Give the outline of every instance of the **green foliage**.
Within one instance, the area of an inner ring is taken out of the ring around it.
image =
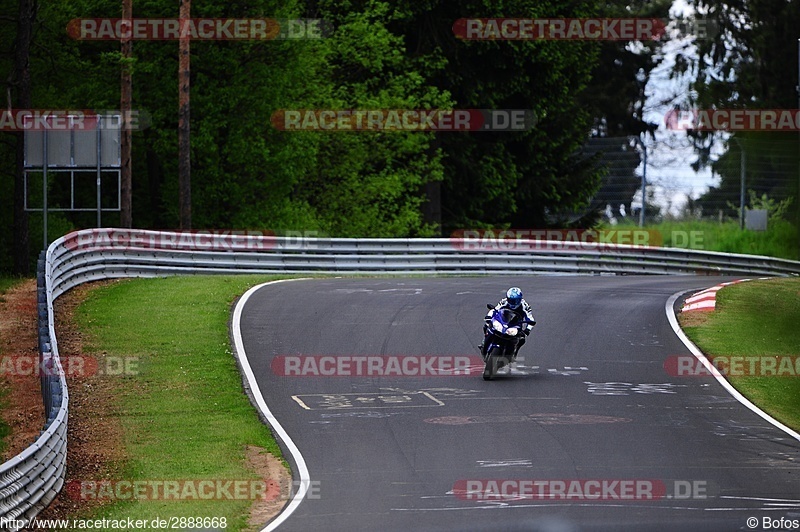
[[[749,203],[751,209],[758,209],[767,210],[770,221],[776,221],[785,218],[789,209],[793,202],[793,198],[789,197],[779,201],[768,197],[767,194],[762,194],[759,198],[754,190],[748,190],[750,200]]]
[[[19,278],[12,277],[0,276],[0,296],[9,289],[20,282]]]
[[[768,197],[767,194],[763,194],[759,197],[754,190],[748,190],[749,201],[748,204],[750,209],[757,210],[766,210],[768,213],[768,219],[771,221],[783,220],[787,214],[789,208],[793,202],[793,198],[791,197],[778,201]],[[727,203],[728,209],[738,212],[741,206],[728,201]]]
[[[432,76],[436,85],[449,92],[459,108],[530,109],[536,113],[539,121],[531,131],[511,133],[440,134],[437,140],[444,154],[444,179],[442,187],[442,209],[447,215],[443,222],[446,234],[455,229],[484,224],[500,225],[508,223],[517,227],[543,227],[547,211],[576,210],[586,205],[599,184],[600,171],[588,160],[575,155],[587,136],[592,118],[576,96],[586,87],[597,59],[598,43],[553,41],[460,41],[452,36],[453,13],[479,13],[483,16],[589,16],[599,14],[591,2],[564,3],[515,0],[498,5],[476,0],[455,2],[442,0],[423,3],[408,2],[406,18],[396,23],[408,38],[408,45],[416,57],[448,67]]]
[[[697,39],[697,53],[687,51],[676,60],[676,72],[691,74],[688,106],[700,109],[727,109],[738,108],[761,109],[797,109],[796,77],[797,57],[797,28],[800,23],[800,10],[795,2],[762,0],[689,0],[688,4],[718,27],[720,33],[713,38]],[[796,140],[783,131],[733,133],[727,141],[726,151],[713,162],[711,150],[714,141],[720,137],[720,132],[689,132],[698,157],[695,168],[711,165],[721,179],[720,186],[711,188],[698,202],[700,206],[717,208],[731,201],[738,205],[741,149],[746,150],[748,187],[760,195],[766,193],[771,197],[799,196],[797,173],[800,154]]]
[[[800,235],[794,224],[779,218],[770,220],[766,231],[741,230],[738,221],[720,223],[706,220],[684,221],[667,221],[644,227],[651,232],[655,245],[713,251],[769,256],[794,260],[800,260],[796,243]],[[638,225],[605,226],[609,229],[638,230]]]
[[[225,2],[194,0],[192,17],[232,17],[321,18],[335,28],[329,38],[318,40],[233,41],[194,41],[191,45],[191,118],[192,214],[194,227],[318,231],[334,236],[429,236],[457,228],[483,225],[544,226],[555,214],[575,212],[589,205],[605,171],[580,149],[602,115],[615,134],[637,133],[650,127],[639,119],[646,74],[653,66],[654,42],[637,52],[620,44],[573,41],[462,41],[452,33],[453,21],[466,15],[564,17],[640,15],[657,17],[664,1],[627,7],[620,1],[601,6],[591,2],[509,0],[501,5],[481,0],[380,1],[376,0],[262,0]],[[132,59],[123,59],[118,41],[72,40],[64,29],[72,18],[120,17],[119,3],[108,0],[76,0],[38,4],[31,64],[33,108],[113,109],[119,107],[119,70],[125,65],[133,74],[133,107],[149,115],[149,128],[133,133],[133,220],[136,227],[166,229],[178,225],[177,47],[176,41],[134,41]],[[454,109],[530,109],[539,117],[535,129],[514,133],[388,132],[282,132],[271,126],[270,118],[281,109]],[[13,165],[0,167],[0,227],[0,250],[11,250]],[[149,0],[134,4],[134,17],[178,17],[178,6],[164,0]],[[50,231],[94,226],[93,213],[53,215]],[[0,50],[9,52],[14,46],[15,24],[0,20]],[[16,137],[0,132],[0,158],[12,162]],[[40,240],[41,216],[33,213],[31,221],[32,260]],[[6,79],[13,64],[0,54],[0,76]],[[104,213],[103,225],[117,225],[118,214]],[[9,269],[8,253],[0,253],[0,270]],[[8,13],[14,12],[14,0],[0,0]]]
[[[327,233],[338,236],[426,236],[434,229],[422,221],[420,207],[423,201],[422,188],[425,183],[442,180],[441,152],[433,147],[433,134],[416,132],[345,132],[313,135],[317,167],[302,178],[294,195],[315,210],[321,228]],[[356,11],[344,11],[337,2],[320,2],[320,16],[337,28],[335,34],[323,43],[329,60],[316,74],[329,82],[322,107],[338,109],[430,109],[450,107],[452,103],[447,94],[426,82],[425,72],[409,66],[403,38],[390,32],[384,24],[394,16],[388,4],[383,2],[369,2]]]

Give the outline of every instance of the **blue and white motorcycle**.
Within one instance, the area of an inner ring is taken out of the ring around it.
[[[490,322],[489,333],[485,339],[484,352],[484,359],[485,365],[483,375],[483,380],[490,380],[494,378],[498,370],[510,364],[514,360],[518,342],[524,334],[523,328],[528,320],[509,309],[495,309],[492,314]],[[493,305],[487,304],[488,309],[494,309]]]

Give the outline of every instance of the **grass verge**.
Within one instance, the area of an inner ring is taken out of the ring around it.
[[[23,279],[16,277],[8,277],[0,276],[0,297],[4,293],[9,289],[21,281]]]
[[[124,375],[113,376],[116,404],[107,405],[121,421],[125,459],[118,469],[124,481],[200,480],[254,480],[258,478],[245,464],[246,445],[261,446],[280,458],[280,451],[268,428],[262,424],[242,389],[241,378],[231,351],[228,330],[231,302],[251,286],[271,279],[263,276],[198,276],[158,279],[127,280],[94,290],[76,312],[76,320],[86,335],[84,346],[87,350],[130,362]],[[224,496],[207,500],[131,500],[117,501],[73,517],[99,519],[164,519],[187,517],[226,517],[227,530],[246,530],[251,500],[225,500]]]
[[[740,230],[738,222],[688,221],[670,221],[645,226],[645,230],[658,231],[661,242],[655,243],[659,246],[769,256],[794,260],[800,259],[800,249],[797,244],[798,240],[798,231],[790,222],[782,220],[770,220],[767,231]],[[605,229],[638,230],[638,225],[625,224],[615,226],[605,225]]]
[[[738,357],[800,357],[800,336],[796,325],[800,322],[800,278],[783,278],[746,282],[726,287],[717,293],[716,311],[704,314],[700,319],[681,316],[680,320],[686,334],[710,359],[717,356]],[[780,372],[782,376],[728,376],[730,383],[750,400],[779,421],[796,430],[800,430],[800,376],[794,363],[791,368],[786,367]],[[749,368],[751,363],[744,361],[743,368]]]

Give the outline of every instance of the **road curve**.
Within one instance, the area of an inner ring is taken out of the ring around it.
[[[737,402],[711,377],[675,377],[663,368],[668,356],[691,354],[671,329],[663,308],[669,296],[677,291],[705,288],[727,277],[618,277],[315,279],[269,285],[252,293],[241,310],[241,345],[266,403],[304,458],[313,485],[305,498],[281,524],[279,531],[443,530],[763,530],[763,519],[800,519],[800,443]],[[524,358],[512,374],[486,383],[479,375],[281,376],[282,357],[333,355],[423,355],[452,359],[475,354],[486,303],[497,301],[509,285],[521,286],[539,322],[521,354]],[[554,491],[555,500],[536,495],[510,499],[507,494],[534,493],[543,486]],[[492,479],[509,488],[498,497]],[[569,498],[557,494],[563,485],[573,492]],[[748,527],[747,518],[756,518],[758,527]]]

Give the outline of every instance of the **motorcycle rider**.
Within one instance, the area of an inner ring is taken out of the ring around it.
[[[494,312],[506,308],[512,311],[521,319],[528,320],[520,327],[524,334],[520,334],[513,357],[514,361],[520,348],[525,343],[527,338],[536,322],[532,313],[532,309],[523,297],[521,289],[517,287],[510,287],[505,296],[494,308],[489,311],[484,319],[484,341],[479,345],[482,357],[486,357],[485,347],[488,345],[488,337],[491,326],[491,320]]]

